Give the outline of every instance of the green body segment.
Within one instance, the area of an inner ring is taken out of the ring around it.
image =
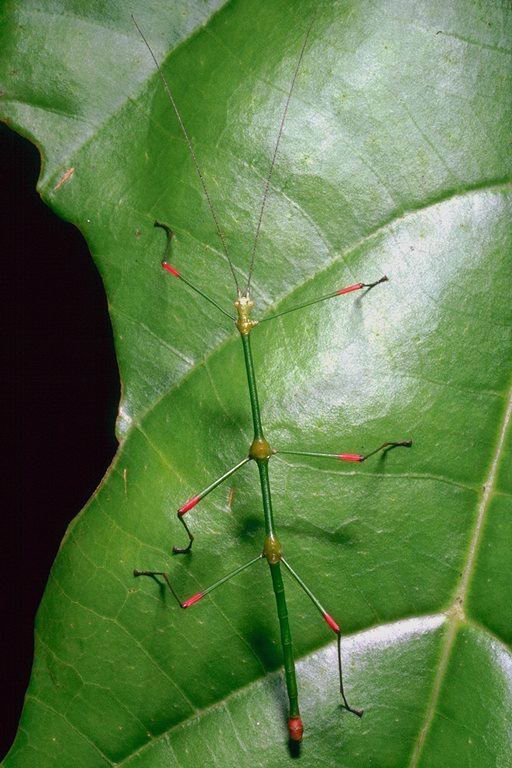
[[[291,720],[300,720],[296,677],[291,632],[288,617],[288,612],[280,562],[281,556],[281,549],[275,533],[268,468],[268,456],[261,458],[255,457],[259,472],[265,523],[266,538],[263,552],[269,564],[276,602],[280,631],[287,690],[289,699],[290,715]],[[251,406],[254,429],[254,441],[265,441],[264,437],[259,406],[255,373],[250,342],[249,333],[241,333]],[[300,724],[300,734],[293,735],[290,728],[291,739],[298,740],[302,737],[302,728]]]
[[[265,522],[265,529],[267,537],[275,538],[275,534],[271,496],[268,467],[268,459],[257,461],[259,473]]]
[[[290,718],[300,717],[298,701],[298,693],[294,660],[291,632],[288,617],[288,613],[280,562],[275,563],[269,563],[276,602],[281,638],[286,683],[289,700],[289,712]]]
[[[257,392],[255,373],[250,342],[250,338],[249,333],[245,334],[241,333],[248,384],[250,399],[255,439],[260,439],[264,437],[261,421],[261,417]]]

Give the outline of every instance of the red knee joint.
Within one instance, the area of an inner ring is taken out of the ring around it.
[[[335,633],[339,634],[340,632],[340,628],[338,624],[336,622],[328,613],[324,613],[323,615],[324,619],[329,626]]]
[[[346,453],[342,453],[337,455],[338,459],[342,461],[351,462],[360,462],[364,461],[365,457],[363,455],[357,454]]]
[[[199,496],[194,496],[182,505],[178,510],[178,516],[182,516],[196,506],[196,504],[200,501],[201,497]]]
[[[292,741],[299,742],[302,740],[303,734],[303,723],[299,715],[296,717],[290,717],[288,721],[289,736]]]
[[[170,273],[172,275],[178,278],[180,277],[180,273],[176,268],[164,261],[162,264],[163,269]]]
[[[342,295],[355,291],[362,289],[365,285],[362,283],[358,283],[354,284],[338,290],[336,293],[338,295]]]
[[[204,597],[204,593],[203,592],[199,592],[194,595],[186,600],[182,603],[181,604],[182,608],[187,608],[191,606],[199,601]]]

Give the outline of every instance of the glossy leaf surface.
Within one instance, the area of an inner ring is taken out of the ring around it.
[[[35,664],[17,739],[4,764],[6,768],[60,766],[282,766],[295,759],[287,748],[279,636],[270,581],[263,562],[184,613],[154,580],[133,581],[132,568],[169,569],[180,594],[189,595],[253,556],[262,546],[263,528],[255,467],[248,465],[194,510],[187,519],[197,537],[191,557],[171,558],[171,544],[184,543],[175,508],[245,456],[252,432],[239,338],[228,320],[159,268],[165,240],[153,221],[166,221],[176,233],[172,263],[229,310],[235,291],[188,151],[149,56],[129,17],[133,12],[163,64],[197,153],[241,281],[246,273],[261,196],[291,76],[309,20],[317,14],[290,109],[268,200],[253,284],[259,317],[359,281],[389,275],[389,282],[363,295],[351,294],[262,325],[252,335],[265,430],[274,448],[365,453],[386,439],[414,438],[412,450],[393,450],[360,466],[285,456],[270,460],[276,519],[286,556],[348,634],[343,646],[348,693],[366,712],[361,722],[339,709],[334,639],[306,597],[287,581],[305,732],[300,766],[501,766],[510,761],[512,697],[511,630],[510,318],[511,223],[510,79],[512,13],[507,2],[308,2],[240,0],[236,2],[101,3],[13,2],[5,4],[1,68],[3,118],[39,144],[45,161],[39,189],[50,205],[84,232],[107,290],[123,387],[119,422],[120,450],[100,489],[66,534],[38,615]]]

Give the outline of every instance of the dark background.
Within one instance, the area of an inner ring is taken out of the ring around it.
[[[81,234],[75,227],[58,219],[40,199],[35,189],[39,171],[39,155],[35,147],[0,124],[1,207],[0,250],[2,257],[0,276],[2,323],[1,423],[7,428],[3,430],[3,473],[0,536],[2,575],[0,595],[0,662],[3,709],[0,731],[0,758],[12,744],[32,664],[34,618],[54,559],[68,523],[77,514],[100,481],[116,450],[114,424],[119,396],[119,383],[109,318],[101,281]]]

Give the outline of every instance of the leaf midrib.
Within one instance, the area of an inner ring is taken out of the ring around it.
[[[466,622],[465,607],[471,576],[473,572],[487,514],[495,489],[500,459],[502,455],[508,430],[512,421],[512,385],[510,386],[508,399],[498,434],[496,448],[492,457],[488,474],[482,488],[481,496],[473,532],[468,548],[466,560],[462,572],[452,603],[446,613],[448,620],[448,626],[440,651],[439,662],[423,724],[412,752],[409,768],[418,768],[424,748],[435,714],[445,676],[449,663],[455,639],[461,624]]]

